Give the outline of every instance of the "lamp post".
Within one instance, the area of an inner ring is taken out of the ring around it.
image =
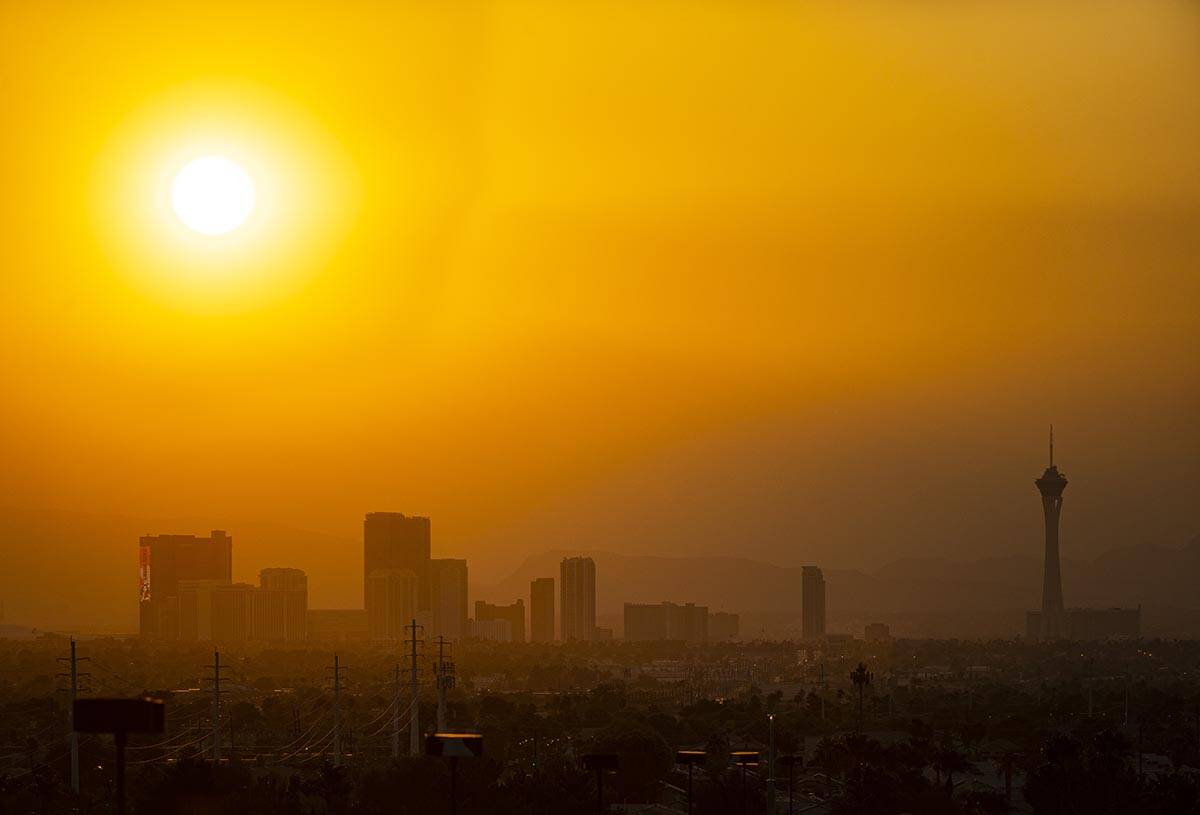
[[[619,768],[619,756],[615,754],[587,754],[582,757],[582,762],[585,769],[595,771],[597,788],[597,813],[603,813],[605,809],[603,799],[603,774],[605,770],[616,772]]]
[[[426,755],[445,757],[449,759],[450,781],[450,814],[455,815],[457,808],[456,792],[457,774],[457,765],[459,758],[473,758],[483,755],[483,736],[477,733],[434,733],[427,736],[426,743]]]
[[[688,769],[687,808],[688,815],[691,815],[693,803],[693,771],[695,766],[703,764],[706,759],[706,753],[703,751],[691,750],[682,750],[676,752],[676,763],[686,765]]]

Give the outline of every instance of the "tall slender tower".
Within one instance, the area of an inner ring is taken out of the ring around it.
[[[1041,622],[1043,638],[1053,638],[1064,635],[1064,614],[1059,545],[1059,528],[1062,503],[1062,494],[1068,482],[1054,464],[1053,455],[1054,451],[1053,430],[1050,426],[1049,465],[1041,477],[1035,483],[1042,497],[1045,525],[1045,550],[1043,596]]]

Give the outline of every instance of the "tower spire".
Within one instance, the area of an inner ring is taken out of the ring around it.
[[[1049,441],[1049,466],[1054,467],[1054,441],[1053,424],[1050,424]]]

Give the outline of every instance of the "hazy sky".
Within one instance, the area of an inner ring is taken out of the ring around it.
[[[1200,11],[1194,2],[730,3],[111,3],[42,2],[0,4],[0,303],[2,504],[156,516],[199,516],[270,520],[357,538],[365,510],[388,509],[433,516],[436,553],[470,557],[480,578],[504,572],[530,551],[577,546],[662,554],[730,552],[786,563],[866,566],[897,556],[1039,554],[1040,508],[1032,482],[1045,465],[1046,424],[1055,422],[1067,489],[1063,549],[1070,558],[1133,542],[1180,543],[1197,533],[1200,468]],[[214,151],[244,162],[260,185],[261,207],[251,224],[226,241],[202,241],[172,221],[162,190],[181,160]],[[254,560],[253,541],[238,537],[238,559]],[[358,568],[330,552],[329,569]]]

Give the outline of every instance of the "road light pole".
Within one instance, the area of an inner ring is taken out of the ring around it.
[[[768,811],[771,815],[775,815],[776,808],[775,805],[776,801],[775,762],[776,758],[775,747],[775,714],[768,714],[769,724],[769,742],[767,776],[768,790]]]

